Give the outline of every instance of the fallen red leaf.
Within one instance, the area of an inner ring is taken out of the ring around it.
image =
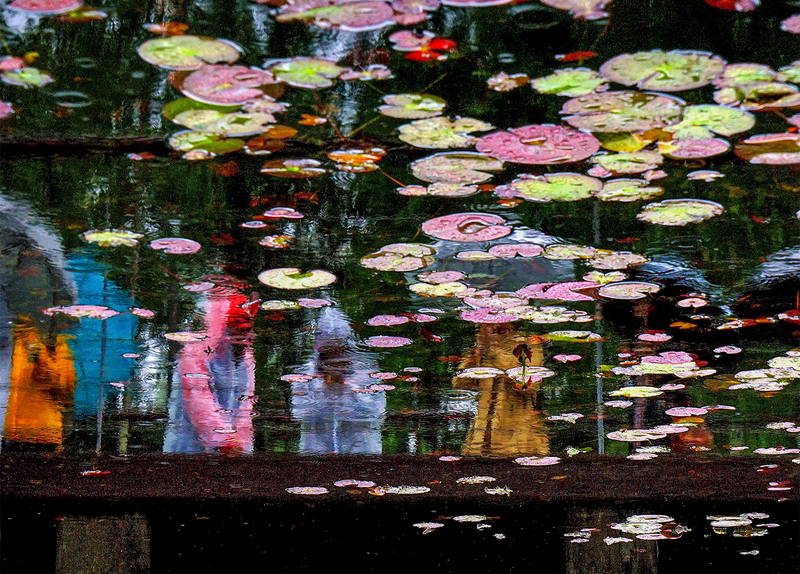
[[[558,54],[554,58],[560,62],[577,62],[592,58],[598,55],[597,53],[590,51],[577,51],[564,54]]]

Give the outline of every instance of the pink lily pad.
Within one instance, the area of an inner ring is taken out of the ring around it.
[[[201,249],[201,245],[197,242],[192,240],[181,238],[162,238],[151,241],[149,245],[152,249],[161,250],[168,254],[192,254],[197,252]]]
[[[665,342],[671,340],[672,336],[662,332],[658,332],[654,333],[643,333],[636,337],[640,340],[650,342]]]
[[[307,382],[313,379],[313,376],[305,374],[287,374],[281,376],[280,379],[282,381],[292,383],[298,383]]]
[[[796,34],[800,34],[800,14],[796,14],[782,21],[781,25],[781,29],[787,32]]]
[[[397,374],[393,372],[377,372],[373,373],[370,373],[370,377],[380,380],[389,380],[397,378]]]
[[[540,256],[544,250],[540,245],[531,243],[509,243],[492,246],[488,251],[489,254],[497,258],[509,259],[516,258],[528,258]]]
[[[567,127],[544,124],[542,125],[530,125],[511,129],[507,131],[498,131],[481,138],[475,146],[478,151],[499,160],[527,164],[555,164],[575,162],[588,158],[600,149],[600,142],[592,135]]]
[[[68,12],[76,9],[81,6],[83,0],[14,0],[8,4],[8,8],[13,8],[19,10],[41,14],[55,14]]]
[[[411,320],[407,317],[395,315],[378,315],[371,318],[366,323],[371,326],[393,326],[407,323]]]
[[[560,457],[548,457],[532,456],[530,457],[521,457],[514,459],[514,462],[522,466],[543,466],[554,465],[560,463]]]
[[[461,213],[430,219],[422,224],[422,232],[438,239],[461,242],[475,242],[490,241],[504,237],[511,233],[511,228],[505,224],[505,220],[497,215],[482,213]]]
[[[546,299],[572,301],[593,301],[593,298],[584,294],[575,292],[576,290],[597,288],[601,285],[598,283],[587,281],[580,281],[576,282],[567,282],[555,284],[549,283],[532,284],[522,288],[517,291],[518,296],[537,299]]]
[[[564,363],[577,361],[583,358],[579,355],[571,354],[560,354],[553,356],[554,360]]]
[[[182,83],[181,90],[185,95],[200,102],[219,105],[240,105],[264,95],[262,90],[258,89],[259,86],[275,83],[275,79],[267,71],[238,65],[232,66],[208,64],[189,74]]]
[[[366,346],[378,348],[392,348],[406,346],[412,344],[412,340],[405,337],[391,336],[373,336],[363,341]]]
[[[131,307],[130,310],[132,314],[141,318],[151,318],[155,317],[155,313],[152,311],[147,309],[135,307]]]
[[[326,299],[310,298],[300,298],[297,302],[301,307],[313,309],[320,308],[333,305],[332,302]]]
[[[688,159],[695,159],[713,157],[727,153],[731,148],[730,143],[724,139],[718,138],[706,138],[702,139],[674,139],[668,142],[661,142],[658,147],[660,153],[670,158],[679,160]]]
[[[249,221],[239,224],[239,227],[249,229],[257,229],[261,228],[268,227],[268,224],[262,221],[257,221]]]
[[[679,418],[705,415],[708,412],[707,409],[698,407],[677,407],[666,410],[665,413],[670,416]]]
[[[6,118],[14,114],[16,112],[10,104],[6,102],[0,101],[0,119]]]
[[[430,271],[421,273],[417,276],[420,281],[422,281],[433,284],[439,284],[459,281],[467,276],[463,273],[458,271]]]
[[[800,133],[780,133],[778,134],[766,134],[753,136],[739,143],[735,148],[736,156],[755,164],[786,165],[800,163]]]
[[[503,323],[512,322],[518,320],[518,317],[510,314],[500,309],[488,308],[479,308],[477,309],[465,310],[460,313],[460,318],[466,321],[477,323]]]
[[[63,306],[51,307],[43,310],[43,313],[48,316],[58,313],[77,318],[88,317],[86,318],[105,319],[121,314],[105,306],[95,305],[73,305],[71,306]]]
[[[286,207],[275,207],[268,210],[262,214],[262,217],[269,219],[284,219],[297,220],[302,219],[304,215],[292,208]]]
[[[542,4],[555,8],[568,11],[575,19],[594,20],[607,17],[608,13],[604,9],[606,5],[611,3],[611,0],[542,0]]]

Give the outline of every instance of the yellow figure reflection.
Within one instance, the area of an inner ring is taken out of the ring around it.
[[[478,408],[462,450],[462,454],[480,456],[511,456],[548,454],[549,450],[549,437],[546,432],[545,419],[538,405],[538,384],[526,391],[516,390],[511,379],[504,375],[485,379],[456,378],[453,382],[454,388],[470,389],[479,391]],[[521,336],[511,324],[479,324],[476,344],[463,359],[460,368],[486,366],[506,370],[521,365],[513,352],[519,344],[526,343],[534,355],[528,365],[540,366],[544,360],[541,345],[533,344]]]
[[[63,438],[63,410],[72,403],[76,380],[73,358],[64,335],[56,335],[53,346],[44,343],[37,329],[29,326],[17,326],[12,333],[13,344],[9,394],[3,432],[5,440],[26,443],[61,445]]]

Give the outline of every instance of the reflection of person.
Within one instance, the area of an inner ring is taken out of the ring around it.
[[[252,319],[242,307],[248,301],[244,294],[232,287],[218,287],[209,292],[200,306],[205,312],[204,318],[206,339],[184,343],[178,355],[170,407],[170,422],[166,432],[164,452],[200,452],[217,450],[251,452],[253,448],[253,409],[255,382],[255,362],[248,335],[252,325]]]
[[[549,442],[543,414],[537,404],[537,388],[522,392],[515,389],[510,379],[503,374],[492,378],[478,379],[456,378],[453,382],[454,387],[480,390],[477,411],[462,449],[462,454],[488,456],[540,455],[549,453]],[[514,349],[525,340],[510,323],[502,324],[482,324],[478,326],[476,344],[464,358],[459,368],[483,366],[499,368],[505,370],[519,366],[519,361],[513,354]],[[543,359],[541,345],[528,344],[533,353],[529,366],[541,366]]]
[[[341,310],[327,306],[318,312],[312,357],[303,370],[312,377],[310,381],[292,383],[292,417],[302,423],[299,451],[304,454],[316,454],[337,453],[378,454],[382,452],[381,427],[385,412],[386,402],[384,392],[366,392],[367,385],[380,382],[370,377],[370,373],[378,371],[377,363],[371,354],[358,351],[355,347],[355,338],[347,317]]]

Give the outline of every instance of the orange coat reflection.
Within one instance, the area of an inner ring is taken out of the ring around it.
[[[512,380],[505,376],[483,379],[456,378],[453,382],[454,388],[465,388],[479,391],[478,408],[462,450],[462,454],[480,456],[510,456],[547,454],[549,450],[549,438],[546,432],[545,419],[537,404],[538,391],[536,387],[523,392],[514,389]],[[510,324],[481,324],[478,329],[476,345],[463,360],[460,367],[464,368],[481,366],[494,367],[505,370],[521,365],[513,353],[514,348],[525,341]],[[542,365],[543,357],[541,346],[528,344],[534,355],[530,365]]]
[[[63,411],[72,404],[76,380],[73,358],[64,335],[58,335],[53,345],[45,344],[37,330],[31,327],[16,327],[12,335],[13,345],[9,394],[3,432],[5,440],[26,443],[61,445],[63,438]]]

